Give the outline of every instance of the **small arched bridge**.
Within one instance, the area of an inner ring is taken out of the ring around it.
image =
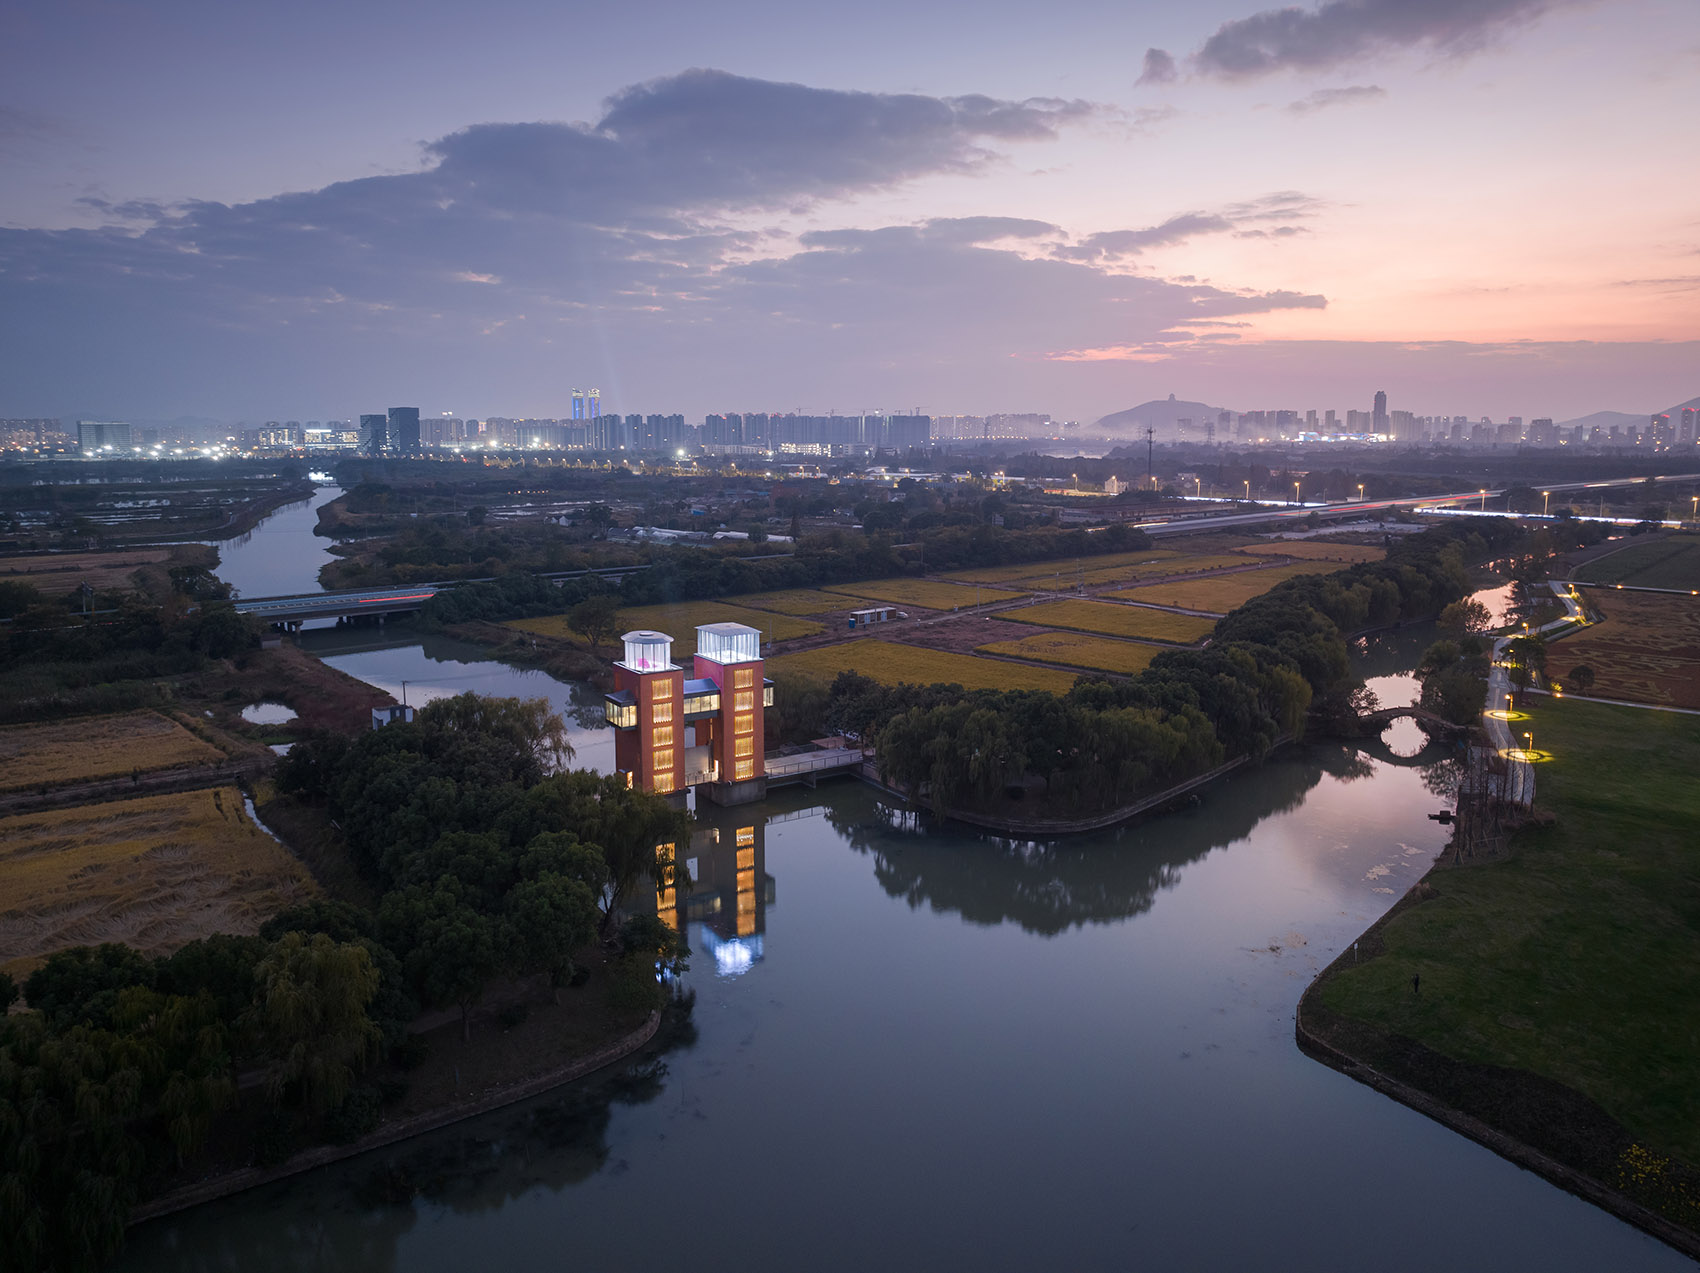
[[[1461,726],[1419,706],[1408,706],[1379,709],[1363,715],[1359,720],[1367,732],[1380,733],[1395,719],[1410,718],[1437,731],[1452,734],[1468,733],[1469,726]]]

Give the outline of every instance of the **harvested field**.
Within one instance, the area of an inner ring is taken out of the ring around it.
[[[1072,686],[1075,677],[1060,671],[1014,665],[1006,662],[867,638],[831,645],[781,656],[768,662],[769,669],[800,673],[828,684],[841,671],[852,670],[885,684],[957,683],[969,689],[1037,689],[1062,694]]]
[[[1001,591],[993,588],[904,578],[892,578],[861,583],[830,587],[826,591],[871,601],[943,611],[998,601],[1013,600],[1024,594],[1019,591]]]
[[[1303,560],[1327,561],[1348,564],[1382,561],[1385,557],[1385,549],[1376,546],[1346,543],[1331,543],[1318,540],[1295,540],[1263,543],[1248,545],[1239,551],[1260,556],[1283,556]]]
[[[1603,621],[1548,645],[1547,672],[1562,682],[1577,665],[1592,667],[1597,679],[1588,695],[1651,704],[1700,709],[1700,599],[1689,596],[1592,588],[1583,590],[1589,608],[1605,616]]]
[[[185,765],[215,763],[224,759],[224,754],[173,721],[156,713],[146,711],[44,724],[19,725],[0,729],[0,791],[118,776],[140,769],[145,772]]]
[[[0,877],[7,881],[0,918],[0,968],[18,975],[52,952],[74,945],[123,942],[156,956],[215,932],[253,933],[270,914],[317,893],[307,869],[245,815],[241,793],[232,786],[148,797],[0,819]]]
[[[1330,562],[1310,562],[1262,569],[1215,577],[1140,586],[1110,594],[1118,598],[1143,603],[1225,614],[1289,578],[1304,574],[1329,573],[1341,567]]]
[[[765,593],[741,595],[735,599],[738,604],[766,611],[795,616],[809,616],[854,607],[854,600],[839,594],[812,589],[792,589]]]
[[[161,564],[169,559],[171,549],[160,547],[140,550],[51,554],[0,558],[0,581],[26,582],[46,595],[60,595],[73,591],[84,582],[99,590],[115,590],[133,587],[131,575],[142,566]]]
[[[1065,600],[1002,611],[998,617],[1018,622],[1133,638],[1191,645],[1209,635],[1216,625],[1212,619],[1088,600]]]
[[[1040,633],[1013,641],[995,642],[979,647],[985,653],[1057,663],[1090,670],[1100,670],[1131,675],[1142,670],[1162,651],[1161,647],[1077,633]]]
[[[1700,535],[1665,535],[1647,542],[1634,543],[1627,547],[1599,556],[1574,571],[1575,579],[1602,584],[1623,584],[1640,587],[1700,590]]]
[[[762,630],[764,641],[781,641],[824,632],[823,625],[811,620],[714,601],[703,601],[633,608],[620,611],[615,636],[636,629],[659,630],[675,638],[675,656],[688,656],[695,651],[695,630],[698,625],[720,622],[736,622]],[[565,614],[510,621],[506,626],[584,645],[584,639],[568,627]]]

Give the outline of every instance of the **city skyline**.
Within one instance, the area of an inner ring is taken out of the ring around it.
[[[1678,4],[1334,2],[1311,10],[1067,6],[1040,30],[1009,7],[917,14],[881,7],[828,42],[803,17],[748,3],[731,23],[672,6],[566,17],[527,3],[407,22],[381,5],[333,28],[328,6],[258,18],[168,4],[144,14],[98,14],[108,36],[87,47],[72,38],[94,9],[29,5],[12,19],[0,133],[12,178],[0,204],[9,415],[308,417],[325,401],[505,399],[512,414],[561,415],[572,384],[599,383],[611,403],[664,403],[700,418],[732,401],[947,404],[960,413],[1043,410],[1084,421],[1172,392],[1201,402],[1358,404],[1372,393],[1498,419],[1660,411],[1700,389],[1700,198],[1683,165],[1700,100],[1700,20]],[[597,50],[565,76],[543,74],[571,26],[574,45]]]

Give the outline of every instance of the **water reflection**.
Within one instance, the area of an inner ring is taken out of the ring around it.
[[[319,569],[334,559],[329,550],[332,541],[314,534],[320,507],[342,495],[341,488],[328,483],[318,487],[308,499],[281,507],[245,534],[213,544],[220,553],[219,577],[232,584],[239,596],[251,598],[319,592]]]
[[[657,912],[664,920],[687,932],[691,947],[709,957],[718,976],[738,976],[748,971],[765,956],[766,911],[777,901],[775,880],[766,870],[766,831],[768,815],[760,804],[726,810],[700,800],[696,807],[697,825],[687,849],[679,852],[680,873],[665,873],[657,888]]]

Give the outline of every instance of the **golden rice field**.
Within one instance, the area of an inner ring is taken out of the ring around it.
[[[1004,591],[992,588],[905,578],[892,578],[883,580],[829,587],[826,591],[871,601],[945,611],[993,602],[1017,599],[1024,594],[1019,591]]]
[[[828,684],[841,671],[852,670],[886,685],[956,683],[968,689],[1033,689],[1065,694],[1076,678],[1057,670],[1023,666],[964,654],[947,652],[868,638],[849,641],[781,656],[768,663],[770,676],[774,670],[798,673]]]
[[[997,618],[1039,625],[1075,629],[1084,632],[1191,645],[1209,635],[1215,625],[1212,619],[1088,600],[1063,600],[999,612]]]
[[[1081,568],[1094,569],[1105,568],[1114,569],[1161,561],[1187,555],[1178,550],[1150,549],[1146,550],[1045,562],[1029,562],[1005,566],[981,568],[951,573],[948,578],[961,581],[986,583],[1013,582],[1054,576],[1060,570],[1065,574],[1078,572]]]
[[[763,643],[814,635],[824,630],[823,625],[811,620],[715,601],[700,601],[625,609],[620,611],[614,639],[627,631],[646,629],[661,631],[674,637],[674,656],[687,656],[695,652],[696,626],[718,622],[735,622],[758,628],[763,634]],[[583,638],[568,627],[565,614],[509,621],[508,627],[584,644]]]
[[[981,652],[1065,664],[1070,666],[1132,675],[1144,669],[1161,651],[1160,647],[1071,632],[1067,633],[1043,633],[1011,641],[996,642],[978,647]]]
[[[1239,551],[1260,556],[1283,556],[1303,560],[1332,561],[1343,565],[1382,561],[1386,557],[1385,549],[1376,546],[1346,543],[1312,541],[1265,542],[1246,546]]]
[[[1170,606],[1223,614],[1266,592],[1284,580],[1303,574],[1328,573],[1341,568],[1337,563],[1308,562],[1211,577],[1139,586],[1109,594],[1118,598],[1154,605]]]
[[[15,789],[103,778],[193,764],[212,763],[224,760],[224,754],[170,719],[153,712],[134,712],[117,715],[0,728],[0,789]]]
[[[234,786],[151,796],[0,819],[0,970],[24,974],[53,951],[76,945],[123,942],[149,955],[165,954],[191,940],[218,932],[253,933],[268,916],[319,892],[303,865],[245,815],[242,794]]]
[[[737,604],[793,616],[809,616],[849,608],[855,604],[854,600],[843,595],[814,589],[802,588],[762,593],[742,595],[736,598]]]

